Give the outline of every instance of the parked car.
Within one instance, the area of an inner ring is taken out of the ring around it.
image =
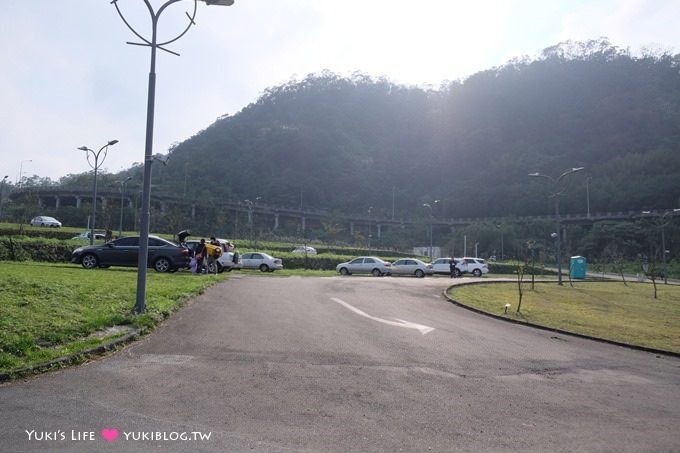
[[[312,247],[308,246],[303,246],[305,247],[299,247],[294,249],[292,252],[293,253],[307,254],[316,255],[317,253],[316,249]]]
[[[432,270],[434,274],[443,274],[450,275],[450,262],[452,258],[440,258],[435,260],[432,264]],[[455,276],[461,276],[460,268],[460,264],[458,259],[453,258],[456,263],[456,267],[457,271]]]
[[[89,240],[90,238],[90,231],[86,231],[81,233],[76,236],[75,236],[70,239],[77,240]],[[105,234],[103,234],[95,232],[94,236],[95,240],[102,240],[105,238]]]
[[[423,261],[413,258],[404,258],[396,261],[391,264],[391,275],[413,275],[419,278],[425,277],[425,275],[432,275],[433,271],[432,264],[423,262]]]
[[[359,274],[363,273],[366,274],[371,274],[375,276],[389,275],[391,271],[391,263],[382,260],[382,259],[375,257],[357,257],[348,262],[338,264],[336,267],[336,271],[342,275]]]
[[[283,269],[283,264],[281,259],[272,257],[266,253],[260,252],[246,252],[239,259],[242,269],[258,269],[263,272],[271,272]]]
[[[225,271],[229,272],[236,269],[237,270],[242,268],[241,262],[233,252],[233,245],[227,240],[218,238],[217,240],[222,247],[223,253],[216,261],[217,269],[212,268],[212,262],[209,266],[208,273],[221,273]],[[193,256],[197,247],[200,242],[199,240],[190,240],[185,242],[186,246],[191,250],[191,255]]]
[[[99,267],[104,268],[111,266],[127,266],[136,267],[138,263],[140,236],[131,236],[115,240],[102,245],[95,245],[77,248],[72,252],[71,263],[81,264],[85,269],[91,269]],[[181,246],[165,239],[154,236],[149,236],[148,249],[148,267],[152,267],[158,272],[173,272],[179,269],[188,267],[191,257],[191,252],[187,247]]]
[[[454,258],[457,272],[455,276],[460,276],[463,274],[470,273],[476,277],[480,277],[484,274],[488,273],[488,266],[484,260],[479,258],[466,257],[462,258]],[[450,274],[450,269],[449,265],[451,258],[441,258],[433,261],[433,272],[436,274]]]
[[[30,222],[30,226],[51,227],[55,227],[57,228],[62,226],[62,223],[56,219],[52,217],[46,216],[38,216],[33,218]]]
[[[473,257],[465,257],[458,259],[459,263],[457,266],[460,270],[462,274],[471,273],[476,277],[480,277],[484,274],[489,272],[488,266],[484,259]]]

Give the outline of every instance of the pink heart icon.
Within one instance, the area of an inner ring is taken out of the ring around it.
[[[118,430],[116,429],[103,429],[102,432],[102,436],[111,443],[118,435]]]

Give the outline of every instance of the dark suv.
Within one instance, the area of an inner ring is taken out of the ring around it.
[[[118,239],[104,244],[76,248],[72,254],[71,262],[82,265],[86,269],[91,269],[99,267],[104,268],[111,266],[125,266],[136,267],[138,263],[140,236],[131,236]],[[162,238],[154,236],[149,236],[148,249],[148,267],[152,267],[158,272],[174,272],[179,269],[188,267],[191,259],[191,253],[189,249]]]

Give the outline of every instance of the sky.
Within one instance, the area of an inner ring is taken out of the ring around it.
[[[236,0],[232,6],[209,6],[199,0],[193,28],[166,48],[180,55],[157,51],[153,153],[168,153],[168,149],[205,129],[221,116],[236,114],[270,88],[326,70],[348,76],[356,72],[388,79],[396,83],[436,88],[446,81],[462,80],[482,70],[499,66],[516,57],[535,57],[545,48],[568,40],[581,41],[606,37],[614,45],[636,54],[647,49],[680,53],[680,34],[676,32],[680,9],[679,0],[272,0]],[[110,0],[0,0],[3,22],[0,28],[0,148],[0,177],[15,185],[23,177],[48,177],[55,181],[63,176],[92,171],[82,146],[98,151],[111,139],[120,141],[99,156],[99,172],[117,173],[143,161],[146,130],[146,114],[151,49],[126,43],[140,41],[124,23]],[[166,7],[158,17],[158,42],[172,40],[185,29],[194,6],[193,0],[183,0]],[[151,17],[143,0],[116,0],[125,20],[144,38],[151,39]],[[166,0],[150,0],[156,12]]]

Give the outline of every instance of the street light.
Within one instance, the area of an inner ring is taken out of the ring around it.
[[[2,219],[1,214],[2,205],[4,201],[4,190],[7,178],[10,176],[6,175],[5,175],[1,182],[0,187],[0,220]]]
[[[32,164],[32,160],[28,159],[29,160],[22,160],[20,163],[20,169],[19,176],[17,180],[17,186],[20,188],[22,184],[23,174],[23,163],[26,162],[31,162]]]
[[[555,234],[557,255],[558,273],[558,284],[562,286],[562,269],[561,246],[561,225],[559,213],[559,197],[564,195],[564,191],[559,190],[559,183],[565,176],[583,170],[585,167],[575,167],[565,171],[556,178],[536,172],[527,175],[531,177],[541,177],[550,180],[554,185],[554,192],[549,197],[555,198],[555,208],[556,226],[557,230]]]
[[[141,223],[136,302],[134,310],[137,314],[146,311],[145,302],[146,275],[148,260],[148,246],[150,215],[151,167],[153,160],[153,138],[156,76],[155,72],[156,60],[156,50],[160,49],[175,55],[180,55],[175,52],[169,50],[165,46],[179,40],[195,24],[194,20],[196,15],[198,0],[193,0],[194,8],[192,14],[186,13],[188,20],[186,27],[175,38],[159,43],[157,39],[157,27],[160,16],[167,7],[182,0],[168,0],[155,12],[149,0],[144,0],[150,15],[151,23],[151,40],[147,39],[137,32],[125,18],[118,5],[118,0],[111,1],[123,22],[142,43],[127,42],[129,44],[149,47],[151,49],[150,68],[148,83],[146,130],[144,168],[142,207],[142,214]],[[208,5],[231,6],[235,0],[202,0]]]
[[[132,179],[132,178],[133,177],[129,176],[125,179],[120,181],[119,182],[121,186],[121,194],[120,211],[119,232],[119,236],[117,237],[121,238],[122,236],[123,218],[123,210],[125,187],[126,183]]]
[[[248,223],[249,227],[250,239],[251,245],[254,240],[254,209],[255,203],[261,199],[261,197],[256,197],[254,202],[248,199],[244,200],[244,202],[248,207]]]
[[[371,231],[371,215],[373,210],[373,206],[369,207],[367,211],[368,215],[368,234],[367,247],[370,251],[371,245],[372,234]]]
[[[667,210],[664,214],[660,215],[661,232],[662,248],[662,264],[663,270],[664,284],[668,284],[667,273],[666,249],[665,238],[665,224],[664,220],[666,216],[670,215],[672,216],[679,212],[680,212],[680,208],[676,208],[671,210]],[[643,214],[651,215],[653,213],[650,211],[642,211]]]
[[[423,206],[429,209],[429,232],[430,237],[429,254],[430,262],[434,261],[433,260],[433,210],[432,205],[428,203],[424,203]],[[433,204],[437,204],[441,200],[434,200]]]
[[[90,236],[90,245],[94,245],[95,229],[95,222],[97,198],[97,175],[99,167],[103,164],[108,152],[108,147],[116,144],[119,140],[111,140],[101,147],[97,152],[84,146],[77,148],[78,150],[85,151],[88,163],[94,171],[93,195],[92,206],[92,216]],[[101,163],[99,159],[103,152]],[[91,157],[95,160],[92,162]]]

